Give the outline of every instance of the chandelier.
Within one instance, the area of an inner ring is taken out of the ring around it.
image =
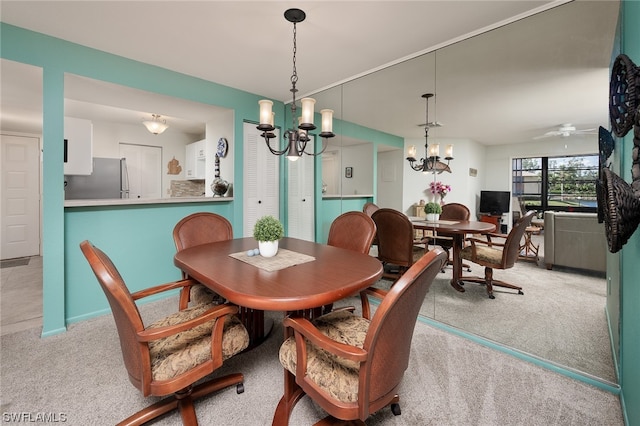
[[[166,120],[160,120],[160,115],[156,114],[152,114],[152,120],[143,121],[143,125],[147,128],[147,130],[155,135],[161,134],[169,127],[166,123]]]
[[[269,100],[260,100],[260,121],[257,129],[262,131],[262,135],[270,152],[275,155],[285,155],[289,160],[294,161],[301,157],[303,153],[309,155],[319,155],[326,149],[327,139],[336,136],[332,131],[333,110],[327,109],[321,110],[322,132],[318,135],[324,139],[322,151],[315,153],[306,152],[307,144],[310,140],[308,132],[317,128],[314,124],[314,108],[315,100],[311,98],[305,98],[301,99],[302,112],[300,117],[296,118],[297,107],[296,102],[296,85],[298,78],[296,67],[296,24],[303,21],[306,17],[305,12],[299,9],[288,9],[284,14],[285,19],[293,24],[293,72],[290,79],[292,86],[290,90],[294,96],[291,105],[292,126],[285,132],[284,137],[287,141],[285,149],[279,150],[271,146],[271,139],[275,138],[274,129],[275,115],[272,111],[273,102]]]
[[[417,163],[416,156],[416,149],[415,145],[410,146],[406,155],[412,169],[416,171],[421,171],[426,174],[429,173],[439,174],[445,171],[452,173],[448,163],[453,159],[453,145],[447,145],[445,152],[445,157],[446,163],[440,161],[439,144],[428,145],[428,133],[430,127],[439,127],[442,125],[437,122],[429,122],[428,111],[428,107],[429,99],[435,95],[431,93],[421,95],[426,101],[425,139],[425,157],[421,158],[420,163]]]

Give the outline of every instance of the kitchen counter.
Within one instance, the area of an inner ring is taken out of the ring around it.
[[[93,199],[71,200],[64,200],[64,207],[82,207],[105,206],[117,206],[138,205],[161,204],[192,203],[223,202],[233,201],[233,197],[171,197],[167,198],[156,198],[114,199]]]

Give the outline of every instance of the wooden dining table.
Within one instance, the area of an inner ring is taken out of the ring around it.
[[[284,238],[279,241],[279,253],[273,258],[252,257],[245,254],[258,246],[254,238],[240,238],[195,246],[177,252],[174,258],[174,265],[224,298],[240,307],[240,316],[248,330],[253,344],[258,343],[268,332],[268,324],[264,324],[264,311],[304,312],[328,305],[355,294],[377,281],[382,274],[382,264],[375,257],[349,250],[294,238]]]
[[[381,277],[383,270],[381,262],[376,258],[362,253],[294,238],[284,238],[280,240],[278,254],[272,259],[246,255],[249,250],[257,248],[257,243],[254,238],[242,238],[196,246],[179,251],[174,258],[175,265],[190,276],[231,302],[240,307],[240,318],[247,328],[253,345],[258,344],[268,333],[264,318],[264,310],[283,311],[290,315],[305,315],[359,292],[374,283]],[[286,424],[293,408],[302,395],[302,391],[295,381],[295,376],[283,367],[285,395],[294,395],[290,400],[282,396],[274,414],[273,425]],[[285,339],[289,335],[285,328]]]
[[[435,221],[427,221],[423,218],[410,218],[415,229],[428,230],[436,233],[440,232],[452,237],[453,241],[453,252],[452,256],[453,268],[452,278],[450,282],[451,286],[456,290],[463,293],[465,290],[461,279],[462,275],[462,258],[459,256],[463,246],[465,235],[470,234],[484,234],[494,232],[496,228],[495,224],[479,221],[452,220],[450,221],[441,220]]]

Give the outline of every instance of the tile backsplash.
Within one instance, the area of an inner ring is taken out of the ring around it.
[[[171,180],[170,197],[197,197],[204,196],[205,192],[205,180]]]

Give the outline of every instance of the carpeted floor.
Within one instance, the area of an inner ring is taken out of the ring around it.
[[[416,326],[409,369],[405,374],[401,389],[402,416],[394,417],[387,408],[368,419],[368,425],[623,425],[620,403],[617,396],[437,329],[420,322]],[[41,339],[37,328],[1,337],[1,408],[4,416],[8,413],[62,413],[69,425],[100,425],[113,424],[150,403],[129,382],[122,362],[120,347],[112,317],[108,315],[70,326],[67,333]],[[283,372],[276,355],[282,337],[281,314],[271,313],[276,325],[269,338],[258,348],[228,360],[215,375],[238,371],[245,373],[245,393],[238,395],[233,387],[195,403],[201,425],[268,425],[282,392]],[[291,425],[310,425],[325,414],[306,397],[295,408]],[[178,300],[170,299],[141,306],[146,324],[175,309]],[[175,426],[181,422],[175,412],[154,424]],[[345,303],[357,303],[355,298]]]

